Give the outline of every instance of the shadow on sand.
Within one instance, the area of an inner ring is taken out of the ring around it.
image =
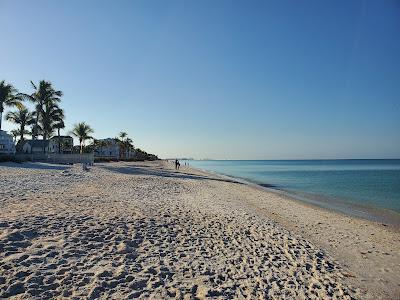
[[[37,169],[48,170],[65,170],[71,168],[71,166],[67,165],[58,165],[45,163],[35,162],[36,163],[28,162],[21,163],[7,162],[3,162],[5,163],[0,163],[0,167],[15,168]]]
[[[185,179],[204,180],[208,180],[226,182],[232,183],[243,184],[242,183],[232,180],[205,176],[197,175],[183,172],[179,172],[171,171],[163,169],[155,170],[147,170],[141,167],[137,167],[129,166],[120,167],[106,166],[104,165],[100,167],[110,171],[119,173],[123,174],[140,175],[157,176],[161,177],[178,178]]]

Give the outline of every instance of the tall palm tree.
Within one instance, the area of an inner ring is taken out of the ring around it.
[[[32,130],[32,138],[36,140],[40,131],[42,134],[45,141],[46,137],[44,136],[49,134],[46,127],[43,131],[44,124],[40,124],[47,109],[48,116],[51,114],[50,110],[55,110],[57,105],[61,100],[63,93],[60,91],[54,89],[51,82],[43,80],[41,80],[37,86],[31,80],[31,84],[34,90],[34,91],[31,95],[22,93],[18,94],[19,97],[26,99],[34,103],[36,112],[36,118],[35,123]],[[45,122],[49,122],[46,119]]]
[[[126,157],[129,158],[130,158],[130,156],[131,150],[132,150],[134,146],[133,145],[133,140],[130,138],[126,138],[124,143],[125,145],[126,153]]]
[[[58,148],[60,154],[61,152],[61,148],[62,144],[61,146],[60,130],[65,128],[65,125],[64,120],[60,119],[62,120],[57,121],[54,125],[53,127],[56,129],[57,129],[58,143]]]
[[[8,112],[6,115],[6,120],[14,123],[19,125],[19,127],[17,130],[19,138],[20,136],[20,141],[24,141],[24,135],[30,133],[27,129],[26,131],[26,126],[32,125],[35,121],[35,115],[33,112],[29,112],[28,109],[23,106],[22,106],[16,111]]]
[[[124,158],[125,154],[125,146],[124,142],[128,135],[126,132],[121,131],[116,139],[117,143],[119,144],[120,150],[120,158]]]
[[[89,135],[92,134],[94,131],[91,127],[84,122],[82,122],[75,125],[71,133],[73,135],[79,139],[80,147],[80,154],[84,153],[83,152],[83,148],[86,140],[94,138],[93,137]]]
[[[23,104],[21,104],[21,99],[17,94],[17,90],[10,84],[6,84],[4,80],[0,81],[0,129],[1,131],[2,119],[2,115],[6,106],[10,107],[15,106],[19,107]]]
[[[129,157],[129,154],[133,146],[132,144],[133,142],[131,138],[129,138],[127,133],[122,131],[116,139],[120,146],[120,156],[124,158],[124,157],[127,158]]]
[[[55,129],[57,129],[58,124],[63,121],[64,117],[64,113],[62,109],[61,109],[55,104],[50,101],[46,101],[42,110],[41,111],[41,115],[39,128],[40,128],[43,138],[44,141],[52,135]]]
[[[121,131],[119,134],[119,138],[123,141],[128,137],[128,134],[125,132]]]

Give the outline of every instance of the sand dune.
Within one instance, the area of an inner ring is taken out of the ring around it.
[[[224,299],[319,299],[323,298],[344,299],[361,299],[376,296],[395,298],[398,291],[395,285],[386,293],[366,289],[350,272],[321,248],[322,243],[313,243],[280,219],[261,212],[264,199],[278,196],[235,182],[186,168],[177,173],[163,162],[150,163],[120,163],[100,164],[85,173],[79,166],[54,168],[46,165],[0,165],[0,298],[14,297],[20,299],[68,298],[111,299],[141,298],[164,299],[203,299],[207,298]]]

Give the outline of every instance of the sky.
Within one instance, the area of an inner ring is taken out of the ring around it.
[[[13,84],[20,92],[31,93],[30,81],[48,80],[64,94],[61,105],[66,115],[66,135],[75,123],[84,121],[94,128],[96,138],[115,137],[121,131],[126,131],[138,147],[164,158],[183,157],[223,159],[313,159],[336,158],[400,158],[400,1],[310,1],[189,1],[110,1],[34,1],[0,0],[0,79]],[[10,122],[3,122],[3,130],[14,128]]]

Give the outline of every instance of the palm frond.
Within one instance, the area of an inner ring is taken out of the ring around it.
[[[33,81],[30,81],[31,84],[34,89],[37,89],[37,87],[34,83]]]

